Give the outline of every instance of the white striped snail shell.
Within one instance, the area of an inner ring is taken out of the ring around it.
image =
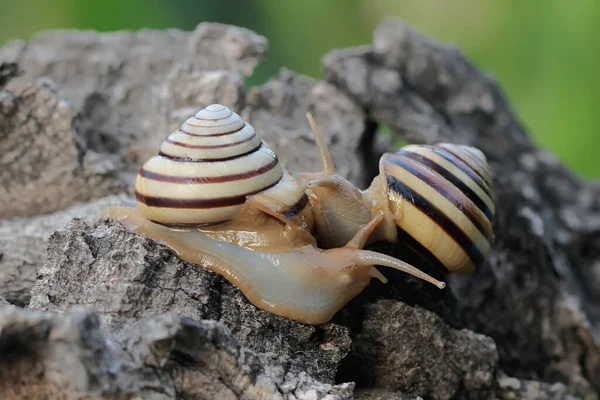
[[[492,192],[491,174],[485,156],[479,149],[469,146],[446,143],[441,143],[434,145],[406,145],[396,152],[384,154],[380,161],[380,175],[374,179],[371,190],[384,186],[397,229],[398,242],[409,249],[421,259],[451,272],[471,272],[480,266],[488,256],[493,236],[492,224],[495,208]],[[374,182],[379,179],[385,179],[385,184]]]
[[[219,224],[235,217],[245,203],[246,197],[269,190],[281,207],[281,212],[291,219],[305,207],[308,201],[302,189],[296,185],[279,163],[277,156],[257,134],[254,128],[225,106],[214,104],[208,106],[189,118],[163,141],[159,153],[148,160],[138,172],[135,189],[138,206],[142,215],[150,221],[172,227],[187,227]]]

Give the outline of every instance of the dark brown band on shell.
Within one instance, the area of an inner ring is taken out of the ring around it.
[[[485,221],[486,217],[482,214],[476,214],[475,204],[470,201],[466,196],[462,197],[463,194],[458,187],[450,185],[445,181],[443,177],[437,175],[431,170],[418,163],[418,162],[402,155],[395,154],[385,158],[424,182],[454,205],[466,218],[470,220],[486,239],[490,241],[491,235],[491,231],[489,227],[489,221]],[[487,229],[482,225],[488,223]],[[460,197],[467,201],[462,201]]]
[[[219,149],[231,147],[239,145],[250,141],[254,139],[258,134],[254,133],[240,141],[216,145],[195,145],[179,142],[174,140],[169,137],[165,138],[165,142],[172,144],[176,146],[181,147],[193,149],[202,149],[206,150],[213,149]]]
[[[443,230],[461,247],[471,260],[476,267],[480,265],[484,262],[485,258],[477,246],[469,236],[463,232],[461,228],[454,223],[447,215],[418,193],[392,176],[387,174],[387,184],[389,188],[400,196],[413,204],[417,208],[431,219],[432,223],[436,224]]]
[[[398,238],[398,242],[400,246],[407,249],[415,257],[419,260],[434,267],[436,269],[447,272],[448,270],[444,264],[432,253],[424,246],[405,231],[399,227],[397,227]]]
[[[180,157],[171,155],[167,153],[161,151],[158,155],[175,161],[184,162],[219,162],[231,160],[246,156],[251,154],[261,149],[263,145],[262,142],[258,146],[252,149],[247,152],[228,157],[220,158],[212,158],[208,159],[202,158]]]
[[[490,185],[490,183],[482,174],[478,168],[474,168],[473,169],[472,164],[476,162],[477,166],[481,166],[481,162],[475,157],[471,156],[469,157],[470,153],[466,155],[468,159],[465,159],[465,156],[464,156],[459,153],[455,151],[449,146],[445,147],[444,148],[444,149],[452,154],[463,162],[467,165],[471,167],[484,182],[488,185]],[[468,161],[471,160],[473,161]]]
[[[405,150],[401,150],[395,153],[404,156],[405,156],[420,163],[429,168],[443,177],[460,190],[483,212],[490,221],[493,219],[493,214],[491,210],[483,200],[466,184],[449,171],[432,160],[419,154]]]
[[[170,224],[150,219],[150,221],[156,224],[172,228],[181,229],[191,229],[204,226],[211,226],[221,224],[229,221],[227,220],[219,221],[203,223],[172,223]]]
[[[491,198],[492,198],[491,190],[483,178],[481,178],[478,172],[473,169],[467,164],[459,158],[452,153],[448,151],[444,148],[436,147],[427,147],[432,151],[445,159],[450,162],[466,174]]]
[[[136,193],[136,199],[140,202],[150,207],[170,208],[181,209],[203,209],[224,207],[240,205],[244,203],[246,199],[246,197],[260,192],[276,185],[280,181],[278,181],[271,184],[251,192],[236,196],[207,199],[180,199],[164,197],[160,197],[146,196],[137,192]]]
[[[293,206],[282,212],[282,215],[291,220],[297,216],[298,214],[302,212],[307,205],[309,201],[308,196],[304,192],[302,196]]]
[[[165,175],[145,170],[143,168],[139,170],[139,175],[144,178],[157,181],[169,183],[192,184],[202,184],[223,183],[248,179],[266,173],[276,167],[278,163],[278,159],[276,158],[268,164],[254,170],[248,171],[241,173],[221,176],[207,177],[186,177]]]
[[[186,134],[191,136],[202,137],[216,137],[228,135],[241,131],[246,125],[246,123],[239,128],[231,131],[230,131],[211,134],[195,134],[184,130],[180,128],[180,131],[184,132]],[[187,125],[203,128],[204,126],[189,124]]]

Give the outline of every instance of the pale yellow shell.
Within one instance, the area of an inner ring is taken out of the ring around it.
[[[440,143],[434,146],[420,145],[411,145],[405,146],[395,153],[385,153],[380,162],[381,175],[386,180],[385,185],[398,229],[398,242],[409,248],[422,259],[454,272],[470,272],[481,265],[489,253],[493,235],[492,224],[495,208],[492,192],[490,171],[484,154],[474,147],[445,143]]]
[[[257,135],[253,127],[225,106],[214,104],[207,107],[185,121],[179,129],[171,133],[161,145],[159,154],[148,160],[139,171],[135,187],[138,206],[142,214],[151,221],[170,226],[188,226],[214,224],[230,220],[238,213],[248,196],[258,194],[277,185],[285,173],[275,153]],[[282,192],[280,202],[291,207],[297,204],[305,194],[300,188],[290,191],[288,183]]]

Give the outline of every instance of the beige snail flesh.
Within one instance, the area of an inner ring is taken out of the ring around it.
[[[420,145],[407,145],[395,153],[387,153],[382,156],[379,165],[380,174],[373,179],[371,186],[367,190],[361,191],[337,173],[322,136],[309,114],[318,150],[321,156],[323,173],[302,174],[312,207],[318,210],[315,214],[316,231],[320,246],[327,248],[338,246],[354,234],[364,222],[374,215],[383,214],[384,221],[370,238],[369,243],[381,240],[400,244],[424,261],[451,272],[471,272],[484,262],[490,250],[490,243],[493,237],[492,222],[495,211],[489,167],[483,153],[474,147],[447,143],[441,143],[432,146]],[[346,196],[341,194],[357,192],[361,195]]]
[[[198,229],[174,229],[148,221],[137,209],[116,207],[109,210],[106,215],[119,221],[129,229],[152,239],[173,249],[182,260],[202,266],[220,274],[240,289],[255,306],[280,316],[309,324],[325,323],[350,300],[362,291],[374,277],[384,282],[388,281],[373,265],[387,266],[414,275],[443,289],[446,285],[410,265],[386,255],[362,249],[365,241],[382,218],[378,216],[361,228],[351,240],[342,248],[322,250],[310,243],[295,247],[285,246],[264,251],[258,251],[226,241],[213,239],[206,231]],[[305,231],[293,224],[287,224],[288,229]]]

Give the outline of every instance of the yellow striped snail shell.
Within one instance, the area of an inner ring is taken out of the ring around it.
[[[349,301],[363,290],[373,278],[386,282],[386,278],[376,269],[375,265],[397,269],[420,278],[442,289],[446,285],[405,262],[386,255],[363,249],[365,243],[384,219],[382,213],[371,215],[351,233],[347,241],[334,248],[320,249],[313,234],[315,221],[323,216],[315,213],[300,182],[280,166],[276,156],[263,141],[258,138],[252,126],[222,105],[210,105],[189,119],[163,142],[159,153],[146,162],[140,170],[136,183],[137,208],[115,207],[107,210],[106,215],[119,221],[131,230],[171,247],[183,260],[202,266],[222,275],[241,290],[254,305],[269,312],[306,323],[317,324],[326,322]]]
[[[137,202],[142,215],[151,221],[173,227],[179,227],[218,224],[232,219],[239,213],[248,196],[263,192],[279,183],[285,174],[276,155],[263,140],[259,138],[254,128],[225,106],[214,104],[207,107],[185,121],[180,128],[171,133],[163,142],[157,155],[149,159],[139,170],[135,187]],[[288,181],[286,194],[279,193],[278,199],[289,207],[281,212],[297,214],[306,207],[307,199],[301,188]]]
[[[489,254],[493,232],[492,224],[495,211],[490,170],[484,154],[476,147],[446,143],[432,145],[407,145],[393,153],[384,153],[379,162],[379,175],[375,177],[367,190],[360,190],[336,172],[323,138],[315,123],[311,120],[318,150],[321,156],[323,173],[302,174],[315,215],[316,231],[320,246],[324,248],[336,247],[351,237],[357,229],[374,215],[383,214],[385,222],[379,226],[370,239],[370,243],[381,240],[399,244],[407,248],[421,260],[450,272],[464,273],[473,271],[483,263]]]
[[[374,179],[385,179],[385,186],[381,183],[372,184],[370,191],[383,186],[386,190],[396,225],[398,237],[397,241],[408,247],[426,261],[453,272],[471,272],[480,266],[488,256],[493,235],[492,223],[495,210],[491,187],[491,177],[485,157],[481,151],[473,147],[446,143],[440,143],[432,146],[422,145],[407,145],[396,152],[384,154],[380,161],[380,175]]]

